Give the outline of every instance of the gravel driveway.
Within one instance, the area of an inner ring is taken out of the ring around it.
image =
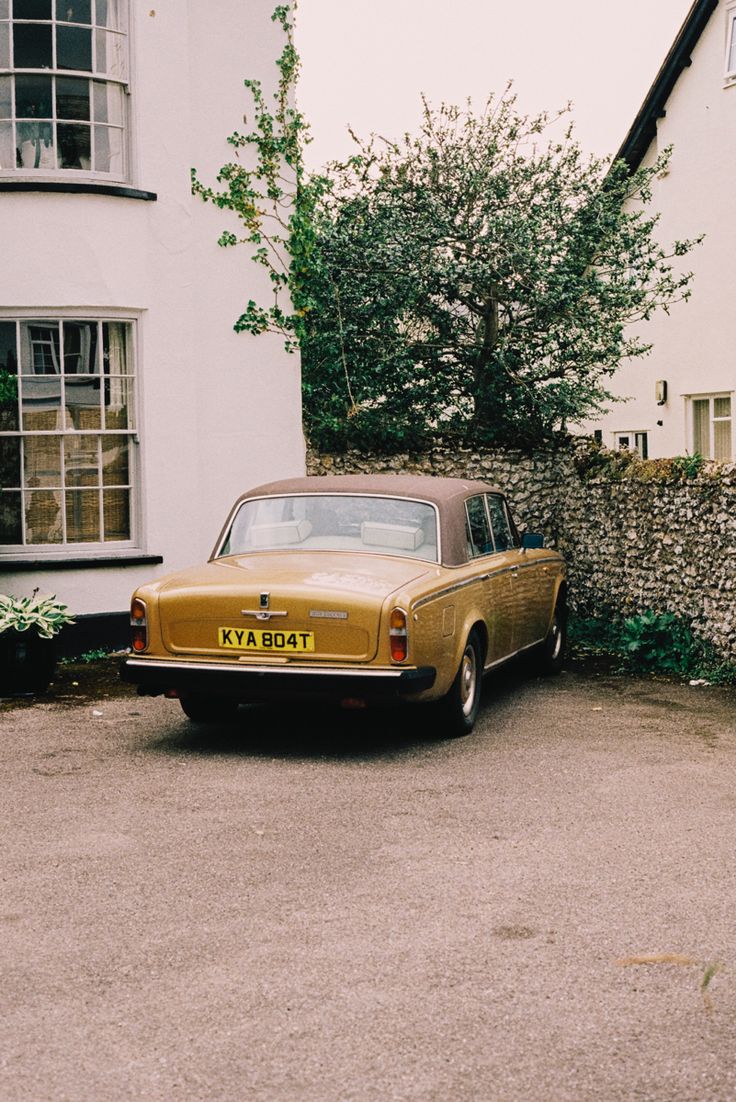
[[[729,1100],[736,1098],[736,693],[570,671],[551,681],[530,679],[524,668],[500,674],[487,684],[479,726],[467,740],[444,741],[428,728],[425,713],[339,713],[246,709],[237,728],[193,728],[174,702],[139,699],[104,682],[72,687],[70,673],[45,704],[0,704],[3,791],[2,998],[4,1003],[1,1096],[5,1102],[141,1100],[304,1102],[463,1100]]]

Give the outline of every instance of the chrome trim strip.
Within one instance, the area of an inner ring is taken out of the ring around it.
[[[241,609],[241,615],[246,616],[253,616],[260,620],[268,620],[275,617],[284,617],[288,616],[288,611],[271,611],[259,610]]]
[[[543,559],[537,559],[531,562],[523,562],[508,566],[500,567],[477,576],[444,588],[422,598],[412,605],[410,611],[415,611],[434,600],[477,583],[486,581],[493,577],[498,577],[508,573],[513,573],[546,563],[557,563],[562,566],[562,561],[556,557],[549,556]]]
[[[388,678],[398,678],[409,669],[416,669],[416,667],[385,667],[372,669],[339,667],[292,665],[248,665],[242,664],[205,662],[128,658],[125,665],[129,667],[150,668],[166,670],[193,671],[248,673],[272,673],[277,672],[287,674],[323,674],[340,677]]]
[[[544,636],[543,638],[516,650],[493,662],[484,667],[484,673],[503,664],[511,659],[524,652],[538,646],[544,642]]]

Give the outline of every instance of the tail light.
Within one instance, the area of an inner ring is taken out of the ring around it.
[[[130,619],[131,631],[131,644],[133,652],[142,652],[148,648],[147,629],[146,606],[140,598],[134,598],[131,603]]]
[[[403,609],[397,607],[392,610],[390,616],[389,634],[390,640],[390,652],[392,661],[399,662],[406,660],[408,651],[407,615]]]

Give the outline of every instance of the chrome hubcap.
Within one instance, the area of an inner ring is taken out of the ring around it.
[[[551,655],[552,659],[556,659],[560,653],[562,645],[562,634],[557,616],[555,616],[551,630]]]
[[[472,712],[475,698],[477,678],[477,670],[475,650],[469,646],[465,650],[462,661],[460,680],[460,691],[463,715],[467,716]]]

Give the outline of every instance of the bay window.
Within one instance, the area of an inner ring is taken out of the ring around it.
[[[135,414],[134,321],[114,319],[56,318],[39,316],[32,318],[0,318],[0,552],[37,553],[132,546],[135,536],[136,423]]]
[[[126,153],[127,15],[125,0],[0,0],[0,175],[99,175],[108,180],[124,180],[127,175]]]

